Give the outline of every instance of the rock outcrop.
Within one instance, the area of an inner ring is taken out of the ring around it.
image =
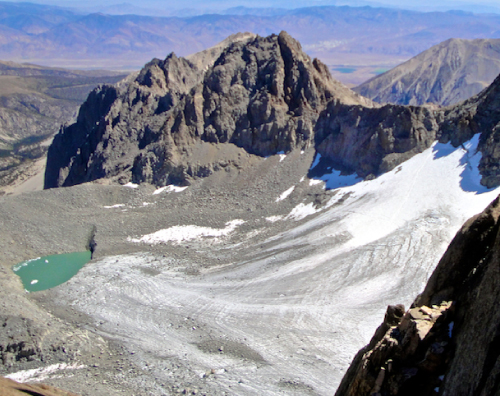
[[[96,86],[102,83],[115,83],[126,76],[113,72],[72,71],[27,64],[20,64],[0,61],[0,195],[10,190],[14,185],[27,178],[37,170],[37,162],[43,162],[50,140],[58,131],[61,124],[74,122],[79,106]]]
[[[335,395],[341,396],[384,395],[495,395],[500,391],[500,316],[497,307],[500,303],[500,198],[497,198],[483,213],[470,219],[456,235],[428,282],[423,292],[414,302],[411,309],[403,315],[401,308],[396,316],[390,313],[395,311],[394,307],[389,307],[385,320],[369,344],[357,354]]]
[[[156,59],[147,64],[134,80],[114,86],[103,86],[93,91],[81,109],[76,123],[60,130],[49,150],[45,178],[45,188],[68,186],[105,178],[118,183],[146,182],[159,186],[174,184],[188,185],[192,180],[235,165],[234,159],[220,154],[205,158],[199,152],[216,151],[223,145],[235,145],[249,153],[264,157],[277,153],[312,147],[332,166],[346,173],[356,172],[360,177],[371,178],[392,169],[412,156],[428,148],[437,140],[460,145],[477,133],[482,133],[480,148],[483,154],[480,167],[485,185],[489,187],[500,183],[496,144],[491,144],[499,118],[495,107],[499,81],[494,82],[490,88],[464,104],[443,110],[421,107],[390,105],[380,106],[360,96],[333,79],[326,66],[316,59],[312,60],[302,51],[300,44],[284,32],[264,38],[244,35],[222,49],[218,48],[193,58],[203,69],[185,59],[171,54],[163,61]],[[220,53],[212,65],[211,60]]]

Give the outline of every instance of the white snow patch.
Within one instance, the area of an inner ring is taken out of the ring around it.
[[[295,207],[286,217],[285,219],[290,219],[301,220],[308,216],[319,212],[322,209],[316,209],[312,203],[305,205],[301,203]]]
[[[171,185],[169,187],[168,185],[167,191],[176,192],[181,192],[187,189],[189,187],[187,186],[182,187]]]
[[[278,215],[274,215],[276,216],[270,216],[265,218],[266,221],[273,223],[284,219],[284,216]]]
[[[145,235],[140,238],[127,238],[128,241],[138,243],[142,242],[150,244],[166,243],[167,242],[179,243],[190,240],[205,238],[214,238],[217,240],[221,237],[227,236],[245,221],[237,219],[226,223],[226,227],[222,229],[217,229],[209,227],[202,227],[194,225],[178,226],[174,226],[167,229],[160,230],[154,233]]]
[[[32,280],[31,283],[32,285],[38,283],[38,280],[36,279],[34,280]]]
[[[137,184],[135,184],[131,182],[128,183],[122,186],[124,186],[125,187],[132,188],[136,189],[134,188],[138,188],[139,185]]]
[[[276,200],[276,202],[279,202],[284,200],[285,199],[294,191],[295,187],[296,186],[292,186],[281,194]]]
[[[116,205],[108,206],[104,206],[104,208],[109,209],[114,208],[118,208],[126,206],[123,204],[114,204]]]
[[[342,203],[342,210],[349,213],[342,218],[343,229],[350,233],[353,237],[346,246],[350,248],[367,244],[386,236],[409,222],[424,218],[426,222],[439,221],[451,221],[459,227],[464,220],[482,211],[498,194],[500,188],[489,190],[479,184],[480,177],[477,167],[481,154],[477,152],[478,135],[461,147],[455,148],[450,144],[434,143],[432,147],[406,161],[397,168],[370,181],[363,181],[351,186],[341,188],[339,192],[350,193],[349,202]],[[441,214],[448,213],[450,207],[459,208],[460,215],[452,219],[444,219]],[[338,200],[340,195],[331,199]]]
[[[155,204],[153,203],[147,202],[143,202],[143,206],[147,206]]]
[[[78,363],[68,364],[63,363],[59,364],[56,364],[41,368],[35,369],[25,370],[10,374],[4,376],[5,377],[21,383],[30,381],[33,382],[37,382],[46,380],[50,374],[63,370],[70,370],[81,369],[87,367],[84,365],[78,365]]]
[[[305,180],[305,176],[303,176],[300,180],[299,182],[301,183]]]
[[[187,189],[189,187],[187,186],[181,187],[173,185],[167,185],[169,186],[162,187],[158,189],[153,192],[153,195],[156,195],[161,193],[165,191],[168,192],[177,192],[175,193],[181,192]]]
[[[309,185],[312,186],[319,184],[324,183],[324,181],[319,179],[310,179],[309,181]]]
[[[286,157],[286,155],[284,154],[278,154],[280,158],[279,162],[282,162]]]
[[[157,195],[161,193],[167,189],[167,186],[159,188],[153,192],[153,195]]]

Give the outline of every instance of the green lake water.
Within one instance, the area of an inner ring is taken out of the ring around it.
[[[46,290],[61,284],[67,281],[77,273],[84,265],[90,261],[91,257],[91,251],[85,251],[65,254],[46,256],[22,262],[13,266],[12,269],[21,279],[26,290],[30,292]]]
[[[337,67],[339,68],[334,68],[334,70],[340,72],[340,73],[349,74],[354,72],[358,69],[350,67],[349,67]]]

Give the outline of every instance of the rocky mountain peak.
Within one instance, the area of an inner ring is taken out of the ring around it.
[[[205,67],[202,71],[190,61],[171,54],[164,60],[154,59],[143,68],[135,79],[116,87],[102,87],[91,95],[83,106],[77,123],[61,130],[50,149],[45,183],[46,187],[66,186],[102,178],[141,181],[162,185],[173,182],[188,183],[190,178],[212,173],[217,164],[213,162],[201,170],[187,163],[186,157],[197,142],[214,144],[231,143],[257,155],[264,156],[314,144],[313,137],[316,121],[329,102],[370,105],[372,104],[333,79],[325,66],[318,60],[312,60],[303,52],[300,44],[285,32],[267,37],[244,35],[228,42],[224,49],[218,47],[208,54],[221,53],[212,64],[207,64],[207,53],[193,60]],[[222,162],[227,163],[228,158],[221,158]]]
[[[265,37],[244,34],[198,56],[192,56],[193,62],[171,54],[164,60],[155,59],[146,65],[136,77],[116,86],[101,87],[91,94],[81,110],[77,123],[61,129],[49,150],[45,182],[46,188],[72,185],[104,178],[114,182],[145,182],[160,186],[171,184],[188,184],[194,179],[207,176],[236,163],[233,154],[206,154],[218,145],[233,145],[249,154],[264,157],[278,153],[313,147],[322,159],[322,169],[333,168],[371,178],[390,170],[428,147],[437,140],[450,141],[456,146],[468,140],[476,133],[482,133],[479,149],[483,154],[480,166],[485,186],[499,185],[500,181],[499,155],[495,150],[496,125],[500,119],[495,106],[498,100],[497,81],[488,90],[463,104],[442,110],[433,108],[392,105],[377,105],[353,92],[332,78],[326,66],[316,59],[312,60],[302,50],[301,45],[286,32]]]
[[[224,40],[214,46],[199,52],[186,56],[186,58],[195,65],[201,70],[206,70],[214,64],[224,50],[230,45],[236,42],[247,42],[256,38],[258,35],[248,32],[243,33],[241,32],[229,36]]]
[[[145,86],[155,90],[156,95],[164,95],[170,91],[181,93],[186,93],[195,85],[200,81],[200,73],[197,67],[185,58],[178,58],[173,52],[164,60],[154,59],[146,65],[140,72],[135,81],[140,85]]]
[[[383,74],[372,78],[353,90],[380,103],[389,103],[409,105],[422,105],[426,103],[432,103],[446,106],[455,104],[481,92],[492,82],[500,72],[500,39],[477,39],[473,40],[455,39],[449,39],[432,47],[400,65]]]

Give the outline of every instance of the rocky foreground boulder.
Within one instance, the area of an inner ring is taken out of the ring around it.
[[[484,212],[468,220],[454,238],[428,282],[424,290],[406,313],[403,306],[389,306],[383,322],[368,345],[357,354],[336,393],[337,396],[388,395],[421,396],[428,395],[496,395],[500,390],[500,314],[497,308],[500,301],[500,198],[497,198]]]

